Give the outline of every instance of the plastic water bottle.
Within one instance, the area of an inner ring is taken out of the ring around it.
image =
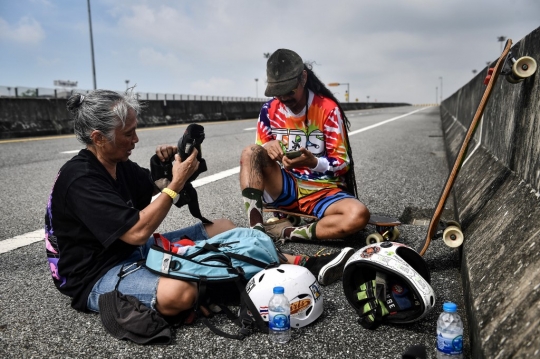
[[[449,358],[456,359],[463,359],[463,323],[457,311],[457,304],[450,302],[443,303],[443,311],[440,315],[437,322],[437,359]]]
[[[273,288],[273,295],[270,299],[268,307],[269,315],[269,336],[272,342],[282,344],[287,343],[290,339],[291,334],[290,331],[290,302],[284,294],[284,287],[278,286]]]

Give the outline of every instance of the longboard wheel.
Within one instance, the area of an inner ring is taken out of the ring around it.
[[[446,222],[446,226],[448,227],[451,226],[459,227],[457,228],[461,229],[461,226],[459,222],[452,220],[450,220]]]
[[[384,241],[384,239],[382,235],[378,233],[372,233],[366,237],[366,244],[369,245],[376,243],[380,243]]]
[[[287,217],[294,227],[299,226],[302,224],[302,218],[300,216],[288,215]]]
[[[398,229],[394,227],[389,233],[389,237],[388,240],[391,241],[396,241],[399,237],[400,233]]]
[[[273,217],[269,218],[266,222],[267,223],[271,223],[281,220],[277,217]]]
[[[464,238],[463,234],[461,230],[458,226],[449,226],[444,230],[443,235],[443,240],[446,245],[453,248],[461,246],[463,242]]]
[[[513,77],[519,79],[523,79],[527,78],[531,76],[536,72],[537,68],[537,64],[533,57],[525,56],[520,58],[513,64],[512,69],[512,73]]]
[[[507,81],[508,82],[512,84],[516,84],[521,82],[525,79],[516,78],[513,74],[514,73],[511,73],[505,76],[505,77]]]

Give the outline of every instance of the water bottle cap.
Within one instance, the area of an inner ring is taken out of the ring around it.
[[[457,311],[457,305],[455,303],[449,302],[447,302],[443,304],[443,309],[445,312],[449,312],[452,313]]]
[[[273,288],[273,293],[276,294],[284,294],[284,287],[278,286],[277,286]]]

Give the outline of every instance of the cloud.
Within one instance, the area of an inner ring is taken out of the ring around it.
[[[241,0],[225,1],[203,0],[180,1],[174,0],[92,0],[92,16],[98,85],[116,90],[128,78],[143,91],[153,92],[248,97],[263,94],[266,77],[266,60],[262,55],[283,48],[293,49],[307,61],[314,61],[314,70],[323,82],[349,82],[351,98],[385,101],[432,102],[443,76],[445,96],[449,96],[472,78],[472,70],[483,71],[487,62],[498,57],[501,49],[496,37],[504,35],[517,41],[538,27],[539,0],[496,0],[482,1],[460,0],[387,0],[383,1],[363,0]],[[34,86],[40,77],[50,81],[42,69],[46,58],[59,58],[63,63],[51,63],[51,70],[81,79],[81,87],[91,88],[86,1],[80,1],[74,6],[61,6],[49,0],[19,0],[11,2],[0,1],[0,9],[4,3],[11,5],[0,10],[0,40],[12,57],[0,61],[4,68],[24,68],[26,71],[11,71],[3,76],[5,81],[18,84],[24,76],[24,82]],[[19,46],[15,34],[24,39],[24,27],[35,30],[41,46]],[[345,86],[330,88],[343,98]]]
[[[144,47],[146,48],[141,48],[138,52],[140,62],[145,65],[153,66],[158,67],[165,67],[170,69],[178,66],[179,62],[178,58],[172,54],[165,54],[154,49],[150,47]]]
[[[236,83],[232,80],[228,78],[220,78],[212,77],[207,80],[201,80],[192,82],[190,87],[193,93],[221,95],[222,94],[230,94],[235,92]]]
[[[0,39],[27,45],[34,45],[40,43],[45,37],[45,33],[40,24],[33,18],[24,16],[18,21],[16,25],[10,25],[7,21],[0,17]]]

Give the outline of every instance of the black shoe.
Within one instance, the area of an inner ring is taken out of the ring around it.
[[[354,249],[350,247],[346,247],[339,252],[327,254],[311,256],[306,262],[305,267],[313,274],[317,277],[319,283],[324,286],[329,285],[333,283],[342,277],[344,267],[347,261],[354,253]]]

